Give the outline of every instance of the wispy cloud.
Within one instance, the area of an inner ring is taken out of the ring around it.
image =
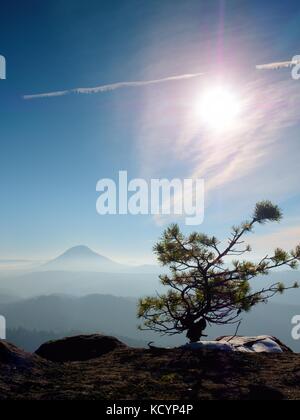
[[[299,220],[291,220],[295,223],[290,226],[278,226],[275,232],[270,233],[263,235],[259,235],[254,237],[250,237],[248,241],[258,255],[262,256],[266,254],[270,249],[270,244],[273,244],[275,248],[280,245],[283,248],[287,250],[291,250],[295,248],[299,243],[300,233]]]
[[[289,68],[294,66],[300,64],[300,59],[294,59],[290,61],[278,62],[277,62],[266,64],[257,65],[256,68],[258,70],[274,70],[284,68]]]
[[[181,178],[204,178],[206,183],[206,200],[209,204],[214,191],[226,188],[226,194],[237,195],[239,189],[250,197],[252,193],[265,198],[266,190],[271,198],[280,189],[284,196],[297,189],[297,180],[295,176],[287,182],[288,177],[295,172],[292,168],[296,168],[292,152],[293,138],[283,137],[287,128],[295,126],[299,120],[300,93],[292,80],[270,81],[261,80],[249,80],[235,88],[240,98],[242,111],[234,129],[219,133],[207,130],[195,111],[200,94],[209,88],[206,81],[193,93],[187,92],[183,102],[187,105],[164,110],[165,104],[158,104],[155,98],[150,97],[138,124],[138,149],[140,153],[140,165],[142,174],[154,174],[178,173],[178,165],[181,169]],[[161,115],[166,116],[162,120]],[[156,158],[162,156],[161,160]]]
[[[187,74],[167,77],[159,79],[154,80],[142,81],[124,82],[120,82],[112,84],[103,85],[95,87],[85,88],[78,88],[67,90],[36,94],[29,95],[25,95],[22,97],[26,100],[46,98],[59,97],[71,94],[95,94],[102,93],[124,88],[131,88],[142,87],[152,85],[191,79],[199,77],[203,75],[203,73],[195,73],[191,74]]]

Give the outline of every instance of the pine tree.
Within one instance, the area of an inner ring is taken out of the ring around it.
[[[144,320],[141,330],[150,330],[169,335],[181,334],[185,332],[190,342],[197,342],[202,338],[208,325],[225,325],[239,322],[241,314],[249,311],[256,305],[262,302],[266,302],[275,295],[290,289],[299,287],[297,283],[290,287],[286,287],[284,283],[277,283],[257,291],[252,290],[250,284],[251,280],[260,275],[268,275],[270,271],[276,268],[287,266],[296,270],[300,259],[300,244],[291,253],[277,247],[272,256],[266,256],[260,261],[256,263],[245,259],[244,255],[252,251],[250,246],[245,244],[244,236],[254,230],[255,225],[271,222],[279,222],[282,218],[282,213],[278,206],[274,205],[269,201],[264,201],[257,204],[251,219],[233,228],[227,245],[221,250],[221,243],[216,237],[212,237],[199,233],[193,233],[187,236],[183,235],[176,224],[170,226],[164,233],[161,239],[154,247],[154,251],[163,266],[168,266],[171,274],[160,276],[161,283],[168,288],[165,294],[141,299],[139,303],[138,317]],[[235,258],[230,264],[226,261],[228,257]]]

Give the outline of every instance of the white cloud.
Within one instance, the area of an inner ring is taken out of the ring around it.
[[[273,252],[276,247],[280,247],[288,251],[294,249],[300,242],[300,233],[299,220],[294,226],[278,227],[274,232],[263,235],[254,236],[250,237],[248,241],[251,245],[256,255],[263,256],[269,253],[271,256],[272,250]]]
[[[85,88],[78,88],[67,90],[45,93],[28,95],[24,95],[23,98],[27,100],[46,98],[58,97],[63,96],[70,94],[93,94],[102,93],[124,88],[131,88],[147,86],[151,85],[190,79],[199,77],[203,75],[203,73],[195,73],[193,74],[188,74],[173,76],[168,77],[154,80],[142,81],[126,82],[122,82],[111,84],[103,85],[95,87]]]
[[[277,62],[266,64],[257,65],[256,68],[258,70],[274,70],[284,68],[289,68],[294,66],[300,64],[300,59],[294,59],[290,61],[278,62]]]

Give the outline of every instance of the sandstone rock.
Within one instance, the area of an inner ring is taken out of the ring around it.
[[[279,340],[275,337],[271,336],[263,335],[261,336],[252,336],[254,337],[238,336],[234,337],[230,336],[226,336],[217,338],[216,341],[220,343],[227,343],[231,345],[237,351],[243,352],[266,353],[282,353],[286,352],[293,353],[292,350],[285,345]]]
[[[51,341],[44,344],[36,351],[37,355],[45,359],[55,362],[62,362],[85,361],[101,357],[103,355],[113,351],[119,348],[126,348],[127,346],[115,338],[98,334],[93,335],[84,335],[67,338],[55,341]]]
[[[290,349],[279,340],[275,337],[269,336],[253,336],[255,337],[237,336],[234,337],[230,336],[225,336],[217,338],[215,341],[203,341],[195,343],[189,343],[181,347],[190,350],[210,350],[226,352],[260,353],[293,353],[291,349]]]

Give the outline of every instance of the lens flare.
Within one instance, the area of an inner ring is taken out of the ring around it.
[[[237,121],[237,118],[241,111],[241,103],[239,99],[235,94],[235,93],[224,87],[216,87],[204,92],[197,105],[197,115],[208,128],[218,131],[233,129]]]

